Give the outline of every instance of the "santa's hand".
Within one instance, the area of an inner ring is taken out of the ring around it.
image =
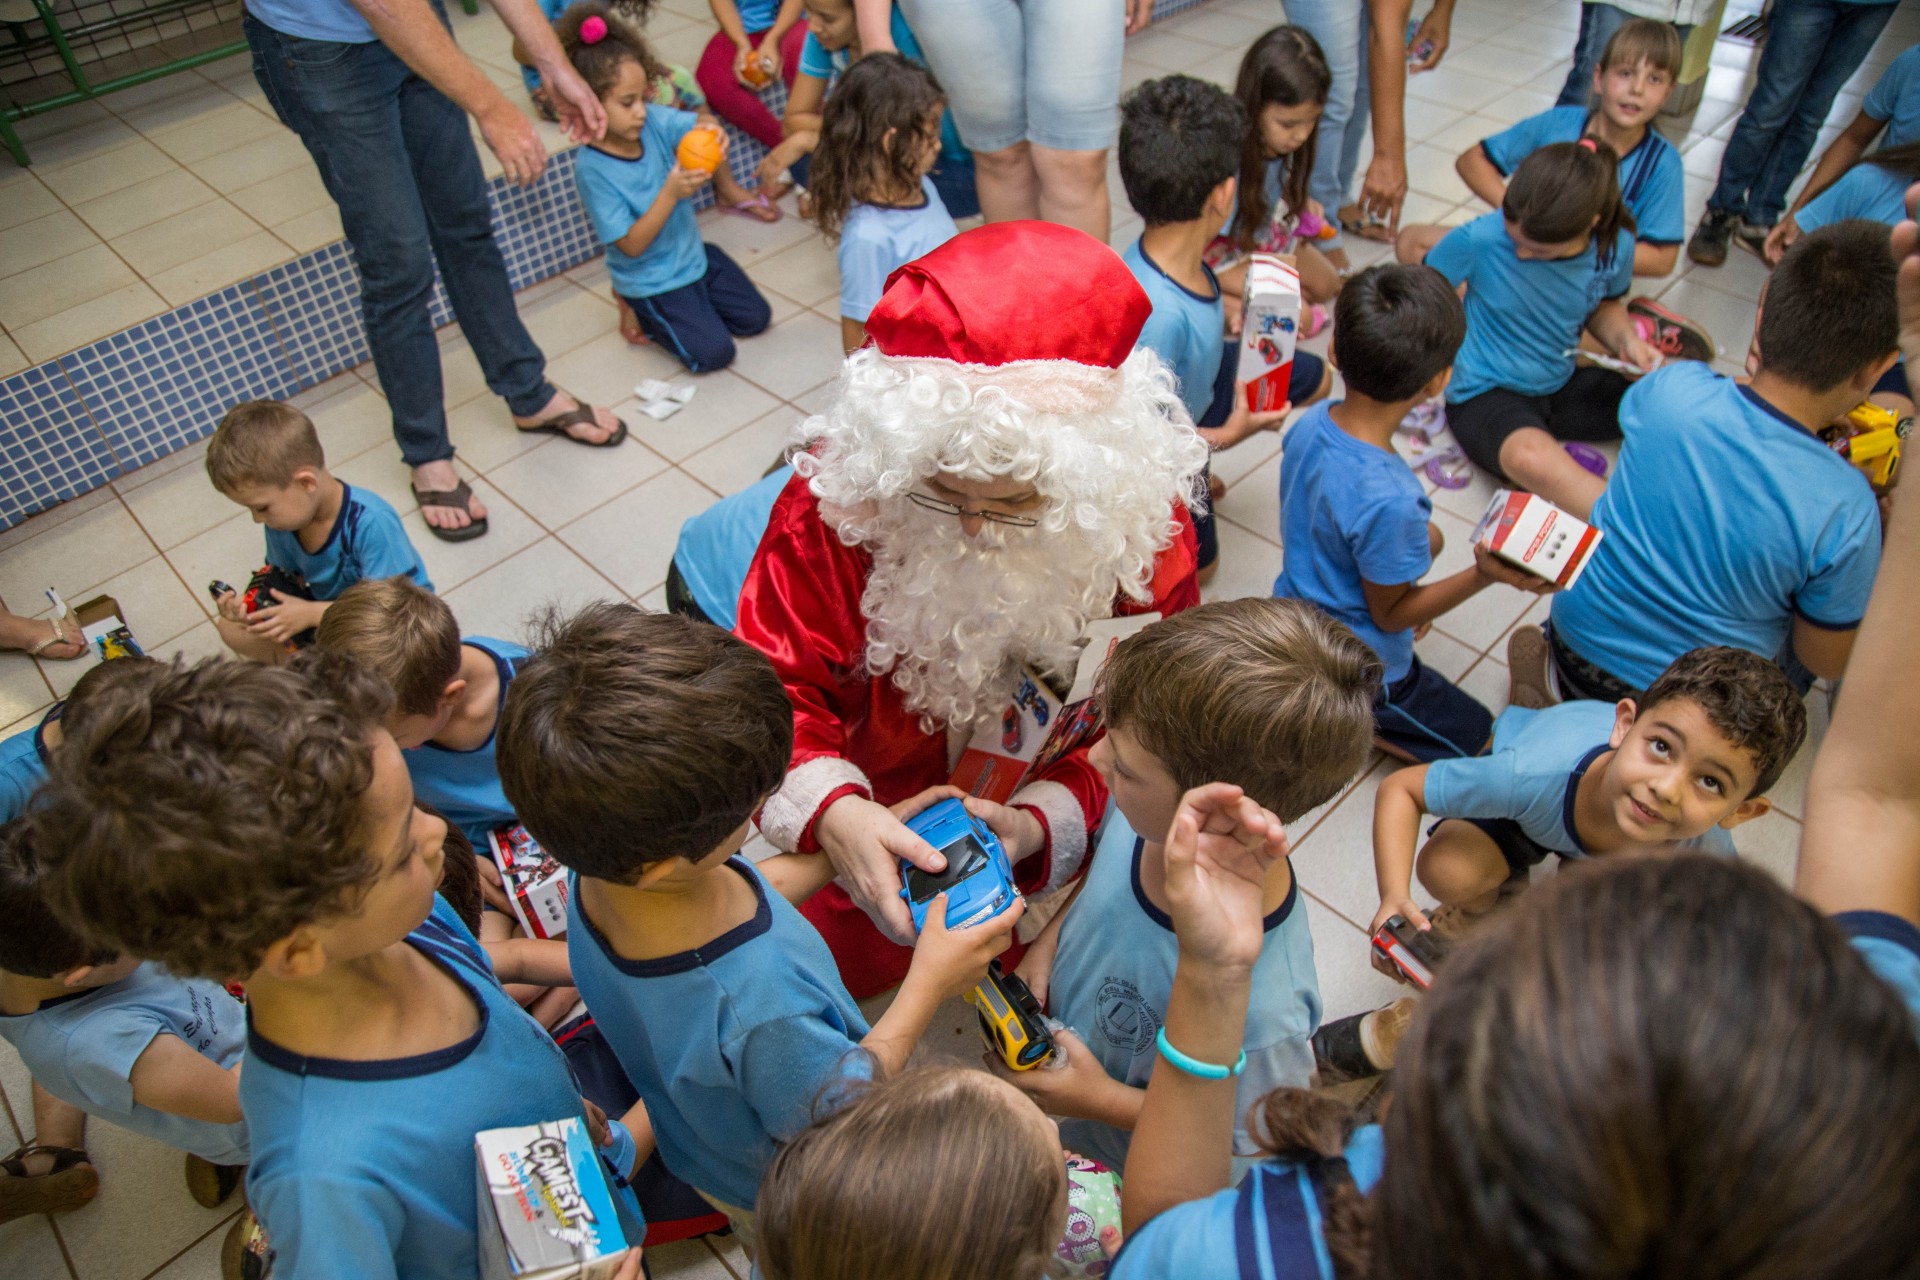
[[[903,859],[928,872],[942,871],[947,863],[941,853],[912,831],[890,809],[864,797],[848,794],[827,807],[815,822],[815,834],[823,851],[833,863],[837,877],[854,900],[892,941],[910,946],[916,938],[911,913],[900,894],[903,884],[899,864]]]

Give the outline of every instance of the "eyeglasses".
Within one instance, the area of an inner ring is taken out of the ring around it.
[[[994,523],[1023,528],[1037,527],[1040,522],[1037,518],[1018,516],[994,511],[968,509],[958,504],[943,502],[928,495],[917,492],[909,492],[906,496],[915,504],[927,510],[962,518],[975,517]]]

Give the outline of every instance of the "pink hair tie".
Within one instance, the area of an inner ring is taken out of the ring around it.
[[[605,39],[609,33],[608,23],[599,15],[591,15],[583,20],[580,27],[580,38],[584,44],[593,45]]]
[[[1597,149],[1596,141],[1590,137],[1583,137],[1577,141],[1579,146],[1591,152],[1595,152]],[[594,21],[598,21],[598,19],[589,19],[590,22]],[[604,22],[601,27],[604,33]]]

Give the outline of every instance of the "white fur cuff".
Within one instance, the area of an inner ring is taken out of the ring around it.
[[[788,852],[795,851],[822,804],[832,792],[851,784],[871,795],[871,786],[865,774],[849,761],[839,757],[821,755],[789,770],[778,790],[764,804],[760,819],[761,832],[775,848]]]
[[[1050,863],[1048,879],[1032,896],[1048,893],[1069,882],[1078,872],[1086,856],[1088,845],[1086,815],[1079,801],[1068,788],[1057,782],[1041,780],[1026,785],[1013,795],[1008,803],[1013,806],[1027,805],[1039,810],[1045,817],[1050,837]]]

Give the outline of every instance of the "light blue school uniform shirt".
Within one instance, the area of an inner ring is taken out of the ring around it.
[[[640,132],[641,154],[633,159],[614,156],[587,145],[576,150],[575,182],[580,198],[598,237],[606,247],[606,262],[617,293],[626,298],[647,298],[689,286],[705,277],[708,262],[691,200],[679,200],[652,242],[637,256],[626,253],[616,245],[653,204],[676,161],[677,143],[699,123],[695,114],[668,107],[650,104]]]
[[[880,299],[890,273],[940,247],[957,234],[957,228],[929,177],[921,178],[922,201],[912,206],[889,206],[862,202],[854,204],[843,225],[837,254],[840,277],[840,316],[864,323]]]
[[[1281,156],[1269,159],[1266,163],[1263,175],[1263,190],[1269,213],[1269,221],[1285,217],[1284,184],[1290,157]],[[1237,203],[1234,211],[1229,214],[1217,234],[1224,237],[1236,235],[1240,216]]]
[[[245,1043],[243,1006],[222,986],[209,980],[174,977],[155,963],[144,963],[119,982],[46,1001],[32,1014],[0,1017],[0,1036],[13,1045],[35,1080],[52,1094],[92,1115],[219,1165],[246,1165],[250,1156],[246,1121],[223,1124],[158,1111],[135,1101],[129,1076],[136,1062],[159,1036],[173,1036],[221,1068],[229,1070],[240,1060]]]
[[[1311,602],[1353,630],[1382,660],[1388,685],[1405,678],[1414,657],[1413,629],[1387,633],[1376,624],[1365,596],[1362,580],[1385,586],[1415,582],[1432,568],[1428,526],[1433,506],[1422,485],[1398,456],[1350,436],[1333,421],[1328,403],[1310,406],[1284,438],[1280,482],[1283,567],[1274,584],[1273,596]]]
[[[1115,805],[1109,804],[1082,889],[1062,923],[1048,994],[1050,1012],[1082,1037],[1110,1077],[1135,1087],[1145,1087],[1159,1057],[1156,1043],[1172,988],[1178,948],[1170,917],[1147,898],[1139,876],[1144,844]],[[1247,1062],[1236,1088],[1235,1175],[1251,1167],[1257,1154],[1245,1126],[1248,1107],[1278,1086],[1306,1086],[1316,1067],[1310,1041],[1322,1011],[1306,909],[1295,881],[1283,902],[1263,922],[1266,936],[1254,968],[1244,1044]],[[1123,1170],[1131,1133],[1092,1121],[1070,1120],[1060,1124],[1064,1147]]]
[[[480,855],[488,854],[488,832],[515,821],[515,809],[502,790],[496,759],[498,710],[494,730],[479,747],[463,751],[444,747],[430,741],[403,752],[417,797],[436,807],[448,821],[461,829]],[[532,651],[513,642],[477,636],[463,638],[462,645],[482,651],[493,661],[500,684],[498,707],[503,710],[508,684]]]
[[[668,1170],[715,1199],[750,1211],[776,1142],[790,1137],[811,1122],[816,1099],[839,1078],[870,1073],[870,1059],[855,1050],[870,1028],[839,977],[832,955],[815,929],[744,860],[736,856],[712,874],[736,874],[752,887],[757,903],[754,917],[693,951],[647,960],[622,959],[581,910],[577,881],[570,896],[568,948],[575,985],[645,1104]]]
[[[309,39],[347,43],[371,43],[378,39],[372,28],[348,0],[246,0],[245,8],[261,23],[281,33]]]
[[[1531,840],[1567,859],[1591,856],[1577,836],[1574,819],[1576,788],[1594,761],[1608,749],[1615,718],[1613,704],[1597,701],[1574,701],[1539,710],[1510,707],[1496,719],[1490,753],[1485,756],[1439,760],[1429,765],[1424,788],[1426,812],[1438,818],[1514,820]],[[1736,851],[1728,830],[1715,826],[1701,836],[1672,844],[1677,850],[1730,855]]]
[[[1915,1017],[1916,1036],[1920,1038],[1920,928],[1903,918],[1877,911],[1852,911],[1833,916],[1834,922],[1847,934],[1858,952],[1877,976],[1895,990]]]
[[[1866,476],[1804,428],[1751,392],[1699,362],[1679,360],[1639,380],[1627,391],[1619,413],[1624,442],[1618,463],[1590,521],[1606,534],[1576,585],[1552,596],[1551,625],[1573,651],[1634,687],[1645,688],[1678,656],[1698,646],[1727,644],[1771,658],[1784,652],[1796,616],[1826,630],[1852,630],[1862,618],[1880,560],[1880,519]]]
[[[468,1039],[431,1053],[377,1062],[298,1056],[250,1029],[239,1093],[252,1131],[253,1160],[247,1176],[247,1199],[273,1243],[276,1280],[399,1280],[473,1280],[479,1270],[475,1135],[481,1131],[585,1117],[580,1095],[562,1052],[541,1027],[502,990],[483,951],[448,904],[437,896],[431,915],[405,940],[456,980],[478,1011],[480,1025]],[[637,1245],[646,1228],[625,1197],[615,1197],[626,1238]]]
[[[736,4],[745,32],[754,33],[769,30],[773,25],[779,9],[779,0],[736,0]]]
[[[54,705],[36,726],[0,741],[0,823],[9,822],[24,815],[31,799],[46,778],[49,759],[44,733],[46,725],[58,718],[64,706],[63,702]]]
[[[1163,1211],[1127,1237],[1108,1275],[1114,1280],[1336,1280],[1316,1185],[1306,1164],[1284,1158],[1261,1160],[1237,1186]],[[1355,1128],[1342,1152],[1357,1191],[1366,1196],[1379,1181],[1386,1151],[1379,1125]]]
[[[535,0],[538,9],[550,25],[556,23],[573,0]],[[539,71],[531,66],[521,65],[520,70],[524,86],[530,94],[539,88],[542,80]]]
[[[266,561],[305,582],[315,601],[332,601],[357,582],[405,575],[430,592],[434,589],[425,566],[393,507],[376,493],[344,484],[342,507],[322,546],[311,554],[304,549],[295,533],[271,528],[265,529]]]
[[[1846,219],[1861,218],[1891,226],[1907,218],[1903,199],[1910,183],[1907,179],[1868,161],[1857,164],[1833,184],[1794,214],[1794,221],[1803,233]]]
[[[1460,403],[1491,389],[1502,388],[1530,396],[1548,396],[1563,387],[1574,371],[1574,359],[1563,352],[1576,346],[1587,317],[1606,299],[1624,296],[1632,282],[1633,246],[1631,233],[1620,231],[1611,266],[1601,267],[1594,243],[1573,258],[1524,262],[1518,256],[1497,209],[1449,232],[1424,258],[1454,285],[1466,283],[1467,332],[1446,393],[1447,403]]]
[[[827,51],[810,29],[804,38],[796,72],[826,81],[829,94],[834,83],[852,62],[851,48]],[[896,51],[902,56],[924,66],[927,59],[899,7],[896,3],[890,10],[890,30]],[[950,110],[943,110],[941,126],[941,155],[948,160],[968,158],[971,154],[961,141]]]
[[[1122,254],[1123,260],[1147,295],[1152,308],[1135,344],[1155,351],[1175,374],[1181,399],[1196,424],[1211,407],[1220,365],[1225,353],[1223,293],[1210,267],[1201,264],[1211,292],[1203,296],[1178,283],[1148,256],[1138,238]]]
[[[736,621],[741,590],[770,519],[771,510],[793,473],[791,465],[782,465],[749,488],[722,499],[683,524],[672,561],[701,609],[714,624],[731,631]]]
[[[1895,147],[1920,137],[1920,45],[1904,52],[1887,67],[1861,104],[1863,112],[1873,118],[1888,122],[1880,142],[1880,149]]]
[[[1683,163],[1675,147],[1650,126],[1639,143],[1618,160],[1618,179],[1623,201],[1637,222],[1637,241],[1657,245],[1677,244],[1685,239]],[[1576,141],[1582,137],[1591,113],[1582,104],[1550,108],[1480,142],[1481,150],[1503,177],[1509,177],[1523,160],[1534,151],[1552,143]]]

